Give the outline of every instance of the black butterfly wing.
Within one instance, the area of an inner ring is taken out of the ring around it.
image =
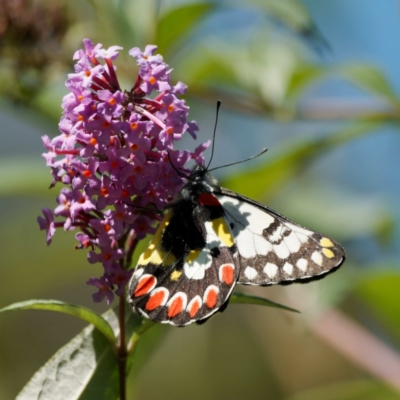
[[[154,238],[140,258],[130,283],[128,300],[135,310],[154,321],[181,326],[206,319],[221,308],[228,299],[239,276],[239,258],[232,234],[224,219],[219,217],[223,212],[222,206],[215,204],[209,206],[181,200],[170,210],[158,228]]]
[[[336,270],[345,261],[345,253],[341,245],[329,238],[299,225],[265,206],[252,200],[223,188],[221,188],[219,193],[214,193],[224,209],[226,218],[230,225],[240,257],[240,273],[237,283],[257,285],[286,284],[297,282],[305,282],[322,278],[327,274]]]

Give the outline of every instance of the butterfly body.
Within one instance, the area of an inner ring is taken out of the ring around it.
[[[192,172],[186,185],[182,188],[177,197],[169,206],[166,214],[148,247],[141,256],[130,283],[128,300],[135,310],[153,321],[181,326],[204,321],[217,311],[225,307],[236,284],[265,285],[305,282],[320,278],[338,268],[344,262],[344,251],[338,243],[316,232],[311,231],[296,224],[260,203],[218,186],[215,180],[203,166],[198,166]]]

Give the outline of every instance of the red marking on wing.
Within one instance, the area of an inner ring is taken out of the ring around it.
[[[168,317],[171,318],[175,317],[178,314],[182,311],[183,307],[183,300],[181,296],[177,296],[172,302],[169,307],[168,312]]]
[[[164,291],[161,290],[151,295],[146,304],[145,307],[146,310],[151,311],[155,309],[160,306],[163,302],[165,298],[166,294]]]
[[[156,282],[156,281],[155,277],[151,276],[144,276],[139,280],[138,284],[134,293],[134,297],[138,297],[147,294],[154,286]]]
[[[206,296],[205,302],[208,308],[214,308],[217,302],[218,294],[218,292],[214,289],[213,288],[209,290]]]
[[[234,280],[234,267],[230,264],[226,264],[221,267],[221,281],[227,285],[231,286],[233,284]]]
[[[206,193],[201,193],[198,197],[198,201],[201,205],[206,206],[216,207],[220,206],[221,208],[221,205],[217,198],[210,193],[208,193],[204,192]]]
[[[190,317],[192,318],[196,315],[199,310],[201,305],[199,300],[195,300],[191,305],[189,312]]]

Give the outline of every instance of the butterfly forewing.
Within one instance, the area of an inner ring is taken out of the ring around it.
[[[307,229],[296,224],[261,204],[221,188],[221,193],[215,195],[222,205],[236,241],[240,257],[240,273],[237,283],[259,285],[284,284],[296,281],[303,282],[321,278],[321,276],[338,268],[344,262],[344,250],[338,243],[316,232]]]

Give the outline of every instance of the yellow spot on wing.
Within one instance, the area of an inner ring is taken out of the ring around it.
[[[334,256],[334,255],[333,251],[327,248],[323,248],[325,249],[322,249],[323,254],[328,258],[333,258]]]
[[[182,275],[182,271],[181,271],[176,270],[171,273],[170,278],[173,281],[177,281],[180,277]]]
[[[171,265],[175,260],[172,254],[168,255],[161,249],[161,241],[163,233],[165,229],[169,224],[169,222],[172,217],[172,210],[163,219],[158,227],[156,232],[147,249],[143,252],[138,261],[138,265],[146,265],[150,263],[157,265],[161,265],[166,266]]]
[[[234,243],[234,240],[229,227],[228,226],[225,219],[224,220],[223,216],[212,221],[212,226],[217,235],[227,247],[231,247]]]
[[[190,263],[197,259],[200,254],[201,250],[191,250],[186,258],[186,263]]]
[[[320,245],[323,247],[334,247],[334,243],[328,238],[324,237],[320,240]]]

